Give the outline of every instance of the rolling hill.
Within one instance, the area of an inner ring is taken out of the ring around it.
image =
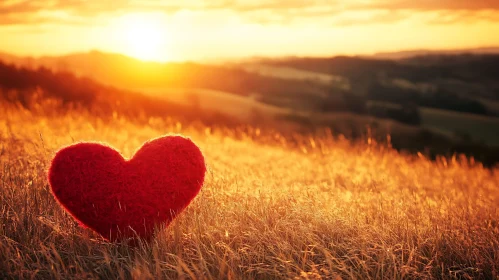
[[[17,84],[11,86],[15,89],[25,89],[27,84],[34,88],[40,86],[47,95],[56,94],[64,103],[66,99],[80,100],[84,107],[97,100],[111,111],[143,111],[142,104],[152,113],[164,116],[168,113],[178,116],[185,115],[187,119],[203,118],[231,123],[246,123],[277,128],[281,130],[291,128],[311,132],[321,127],[328,127],[341,134],[354,138],[366,136],[369,126],[371,135],[382,141],[386,141],[386,135],[391,134],[394,147],[414,152],[425,151],[432,157],[441,154],[466,153],[492,166],[499,158],[495,146],[499,145],[493,133],[497,125],[497,110],[494,106],[496,81],[492,78],[498,70],[494,62],[498,56],[472,56],[468,55],[415,57],[398,61],[369,59],[352,57],[318,58],[295,58],[284,60],[261,60],[250,62],[221,65],[207,65],[192,63],[165,63],[143,62],[120,55],[94,52],[59,57],[25,58],[5,56],[8,61],[17,65],[26,65],[19,70],[6,69],[5,77],[12,73],[18,73],[18,78],[2,78],[4,86],[17,80]],[[374,102],[393,105],[371,107]],[[472,71],[482,68],[480,78]],[[64,91],[71,92],[65,97]]]

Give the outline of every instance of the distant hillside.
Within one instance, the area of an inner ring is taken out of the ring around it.
[[[334,87],[349,90],[356,94],[366,94],[373,82],[381,80],[403,80],[410,83],[434,87],[463,96],[494,100],[499,100],[499,55],[431,55],[419,56],[398,60],[384,60],[359,57],[301,58],[273,59],[262,59],[248,63],[238,63],[223,65],[208,65],[193,63],[165,63],[145,62],[121,55],[92,51],[94,52],[76,54],[59,57],[24,58],[0,54],[0,59],[33,69],[43,66],[60,71],[68,71],[91,78],[102,83],[126,89],[149,88],[203,88],[230,92],[246,96],[255,94],[267,99],[279,95],[310,97],[317,96],[324,96]]]
[[[440,89],[469,97],[499,100],[499,55],[440,55],[418,56],[400,60],[385,60],[356,57],[306,58],[274,59],[262,60],[260,63],[282,67],[289,67],[297,69],[345,77],[349,79],[352,85],[357,88],[359,94],[364,94],[370,84],[374,81],[400,79],[413,83],[432,85],[436,86]],[[458,82],[458,87],[454,86]]]
[[[277,115],[284,114],[289,110],[260,102],[254,98],[223,91],[210,90],[205,88],[193,88],[151,87],[127,89],[115,87],[101,83],[85,76],[78,76],[68,71],[56,71],[43,66],[33,69],[8,64],[0,61],[0,102],[14,103],[29,109],[54,110],[54,112],[77,107],[96,111],[103,116],[110,116],[116,114],[134,117],[141,116],[168,117],[172,116],[185,121],[201,121],[205,123],[215,123],[219,125],[238,125],[257,124],[262,127],[273,125]]]
[[[464,115],[449,114],[441,111],[424,111],[422,127],[417,125],[420,121],[419,110],[413,106],[407,107],[380,102],[381,106],[365,108],[366,99],[352,99],[349,94],[344,96],[343,108],[335,109],[334,99],[316,103],[317,110],[305,110],[305,104],[311,100],[320,101],[321,96],[316,96],[314,100],[311,95],[298,92],[293,95],[288,92],[290,100],[294,105],[286,104],[286,91],[278,95],[276,100],[266,100],[268,104],[263,104],[254,97],[237,95],[229,92],[188,88],[179,89],[167,88],[145,88],[135,91],[118,88],[102,84],[86,77],[79,77],[69,72],[57,71],[42,67],[35,69],[22,68],[0,62],[0,101],[21,106],[33,111],[39,111],[53,115],[69,112],[75,108],[83,109],[102,118],[112,119],[122,116],[147,124],[151,117],[167,118],[172,117],[185,121],[201,122],[218,126],[244,126],[249,124],[282,132],[286,131],[291,138],[296,133],[314,133],[327,127],[336,134],[340,134],[352,139],[363,139],[370,137],[385,142],[389,134],[391,147],[412,152],[425,151],[426,155],[433,158],[437,155],[451,155],[456,152],[470,155],[490,166],[499,162],[499,150],[474,141],[476,136],[481,136],[471,132],[482,127],[489,127],[481,135],[486,136],[495,131],[496,123],[484,118],[468,118]],[[448,130],[441,130],[440,126],[451,127],[446,123],[455,121],[466,123],[466,127]],[[294,106],[303,110],[291,109],[285,106]]]
[[[449,55],[472,54],[478,55],[485,54],[499,54],[499,47],[485,47],[481,48],[464,49],[452,50],[414,50],[391,52],[381,52],[377,53],[369,57],[380,59],[404,59],[416,56],[441,55]]]
[[[131,90],[127,90],[102,84],[87,77],[79,77],[70,72],[56,71],[43,67],[33,70],[4,63],[0,61],[0,102],[16,104],[31,110],[39,110],[56,114],[74,108],[81,108],[104,117],[112,117],[116,115],[126,116],[133,119],[143,116],[164,118],[173,116],[181,120],[198,121],[209,123],[215,122],[222,125],[229,125],[237,123],[237,119],[228,117],[220,113],[197,108],[194,111],[190,104],[185,104]]]
[[[260,61],[259,63],[280,66],[284,66],[311,71],[336,75],[340,75],[352,78],[366,76],[374,76],[381,74],[390,77],[406,78],[412,81],[428,81],[440,78],[447,78],[466,79],[470,81],[476,79],[479,81],[496,77],[499,72],[499,55],[476,55],[464,54],[462,55],[440,55],[416,56],[399,61],[374,59],[362,57],[352,57],[342,56],[326,58],[301,58],[279,59],[272,59]]]
[[[285,91],[316,95],[327,89],[327,85],[318,83],[312,84],[302,79],[288,79],[280,77],[272,77],[253,72],[249,72],[237,67],[208,65],[193,63],[167,63],[145,62],[121,55],[104,53],[95,51],[58,57],[22,58],[7,56],[3,57],[5,61],[33,69],[42,66],[58,71],[69,71],[115,87],[127,89],[158,88],[204,88],[214,90],[225,91],[247,96],[256,94],[265,95],[271,95],[277,92]]]

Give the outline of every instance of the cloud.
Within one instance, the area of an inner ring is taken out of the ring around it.
[[[224,10],[229,10],[249,19],[261,22],[273,22],[277,17],[282,20],[305,17],[319,16],[329,14],[333,11],[338,11],[337,5],[330,1],[324,1],[320,0],[256,1],[245,0],[245,1],[226,0],[212,1],[186,0],[180,2],[153,0],[140,1],[138,0],[117,0],[111,1],[89,0],[33,0],[7,1],[0,2],[0,17],[4,18],[0,20],[0,24],[29,24],[36,21],[49,22],[50,18],[40,19],[37,14],[42,12],[46,13],[51,12],[65,13],[76,18],[88,17],[93,17],[105,14],[116,14],[130,12],[161,12],[172,14],[184,10],[201,11]],[[54,21],[60,23],[56,18]]]
[[[428,20],[428,23],[436,25],[445,25],[457,23],[472,23],[478,21],[499,22],[499,12],[492,10],[477,11],[463,10],[452,11],[450,10],[443,10],[434,14],[432,18]]]
[[[406,9],[413,10],[423,10],[427,11],[436,10],[467,10],[471,11],[486,10],[499,10],[499,1],[495,0],[425,0],[420,0],[416,1],[406,0],[381,0],[377,1],[373,1],[368,4],[363,6],[367,8],[376,8],[394,10]]]
[[[376,10],[368,10],[366,11],[362,11],[346,12],[339,15],[333,18],[331,22],[333,26],[352,26],[370,24],[388,24],[400,21],[410,17],[411,13],[407,11]]]
[[[38,11],[41,8],[42,4],[36,1],[8,1],[8,0],[1,3],[0,4],[0,14],[4,15],[8,15],[16,13],[23,13],[34,12]]]
[[[419,11],[423,12],[436,11],[443,14],[442,18],[436,18],[429,23],[449,24],[460,20],[499,20],[495,13],[485,15],[483,11],[499,11],[499,0],[421,0],[417,1],[409,0],[363,0],[351,1],[327,0],[260,0],[214,0],[210,1],[194,0],[173,1],[151,0],[115,0],[111,1],[91,0],[2,0],[0,4],[0,25],[11,25],[45,23],[63,24],[81,24],[95,17],[113,14],[121,14],[129,12],[161,12],[172,14],[184,10],[202,11],[225,10],[231,11],[247,21],[263,24],[287,24],[300,20],[317,20],[332,21],[334,25],[344,25],[367,24],[375,22],[382,23],[388,23],[403,20],[405,14],[398,11]],[[351,18],[343,15],[356,11],[365,12],[368,16]]]

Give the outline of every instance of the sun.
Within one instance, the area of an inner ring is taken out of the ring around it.
[[[166,23],[160,18],[153,15],[133,14],[131,15],[126,15],[120,18],[120,22],[117,27],[118,28],[122,43],[122,51],[126,54],[139,59],[147,61],[164,61],[168,59],[167,57],[166,42],[167,34]]]

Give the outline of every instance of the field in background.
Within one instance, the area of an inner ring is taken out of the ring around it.
[[[480,99],[483,103],[494,116],[499,117],[499,101],[489,100],[491,99]]]
[[[257,129],[225,128],[194,123],[181,123],[173,119],[142,116],[130,120],[119,114],[103,116],[81,109],[40,112],[30,111],[11,105],[0,104],[0,185],[0,278],[65,279],[101,278],[154,279],[202,278],[207,279],[270,279],[274,278],[327,279],[473,278],[492,279],[499,277],[499,174],[497,169],[487,169],[472,160],[461,158],[430,160],[421,155],[403,155],[368,138],[356,143],[326,133],[317,136],[295,135],[292,143],[280,134],[267,134]],[[205,185],[199,195],[188,208],[169,228],[161,230],[153,242],[136,247],[107,243],[91,232],[78,226],[57,204],[49,191],[46,172],[54,152],[62,146],[85,140],[108,142],[128,157],[147,139],[177,132],[190,137],[202,148],[209,169]]]
[[[246,71],[257,73],[261,75],[285,79],[290,80],[305,80],[311,83],[321,83],[327,86],[331,86],[344,89],[346,90],[350,89],[350,85],[348,79],[340,76],[333,75],[312,71],[308,71],[290,67],[279,66],[275,66],[267,64],[251,63],[240,65],[240,67]]]
[[[234,118],[243,123],[251,123],[260,122],[272,123],[278,115],[287,113],[288,109],[275,106],[259,102],[253,96],[241,96],[233,93],[221,91],[198,88],[143,88],[136,91],[144,93],[153,97],[163,99],[181,105],[188,106],[190,110],[199,111],[206,111],[216,113]]]
[[[457,143],[475,143],[493,147],[499,145],[499,136],[496,132],[499,128],[499,102],[484,98],[475,98],[485,106],[490,115],[486,116],[433,108],[419,107],[420,124],[411,128],[404,124],[388,118],[380,118],[373,116],[367,116],[353,112],[334,112],[335,108],[328,112],[320,112],[317,106],[324,103],[321,98],[329,98],[333,100],[335,90],[348,91],[353,86],[359,86],[357,81],[351,85],[348,78],[342,76],[329,74],[313,69],[305,70],[301,68],[287,67],[285,63],[281,65],[274,65],[270,63],[247,63],[240,66],[244,70],[270,77],[276,77],[289,80],[304,80],[313,83],[328,85],[331,92],[325,92],[314,95],[309,94],[289,93],[269,95],[260,95],[260,101],[279,107],[291,109],[287,115],[289,120],[298,120],[306,117],[309,123],[321,123],[335,128],[343,133],[348,133],[346,127],[351,126],[350,130],[354,130],[353,126],[357,124],[357,129],[374,123],[380,134],[394,133],[401,135],[408,131],[407,136],[414,135],[423,129],[434,134],[438,137],[444,137]],[[394,79],[391,83],[395,88],[424,92],[437,86],[444,86],[462,97],[473,96],[473,92],[485,91],[482,85],[452,80],[453,81],[440,80],[430,83],[414,83],[405,79]],[[365,107],[369,108],[372,104],[397,110],[402,110],[402,105],[388,102],[368,100]],[[337,95],[336,102],[341,102],[342,97]]]
[[[496,130],[499,129],[499,118],[495,117],[479,115],[432,108],[423,107],[419,108],[420,122],[419,126],[411,126],[413,130],[418,130],[418,127],[429,130],[436,134],[458,141],[482,143],[492,147],[499,146],[499,135]],[[394,110],[401,110],[404,108],[397,104],[375,101],[368,102],[368,107],[387,108]],[[385,119],[384,122],[396,123],[394,127],[401,127],[403,124]]]
[[[205,65],[197,63],[160,63],[139,61],[122,55],[94,51],[57,57],[25,58],[0,54],[0,58],[9,64],[0,64],[0,88],[19,93],[29,99],[30,91],[38,89],[67,103],[75,100],[87,107],[94,102],[106,103],[102,111],[113,110],[117,102],[123,111],[134,110],[134,104],[148,103],[146,111],[156,116],[169,115],[181,116],[187,119],[198,118],[215,123],[221,120],[260,126],[271,126],[279,130],[289,127],[302,131],[312,131],[322,126],[330,127],[336,135],[342,134],[353,138],[370,134],[378,140],[385,140],[390,133],[394,149],[422,153],[434,158],[438,155],[450,156],[461,153],[471,156],[489,166],[499,163],[499,139],[494,132],[499,129],[497,68],[499,55],[468,55],[464,54],[419,56],[397,60],[354,57],[259,59],[215,65]],[[150,94],[160,98],[149,98]],[[140,92],[149,96],[140,96]]]
[[[451,137],[458,137],[465,138],[464,140],[479,142],[492,146],[499,146],[499,134],[498,130],[499,126],[499,118],[482,116],[476,115],[429,108],[420,108],[421,120],[421,126],[427,128],[434,128],[437,130],[447,134]]]

